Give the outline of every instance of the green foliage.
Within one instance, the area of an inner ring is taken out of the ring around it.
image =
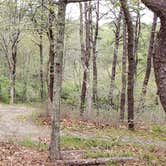
[[[64,83],[62,89],[62,93],[61,97],[65,102],[66,104],[73,105],[73,106],[76,105],[77,101],[76,103],[77,100],[76,99],[77,96],[76,96],[79,92],[79,88],[77,87],[73,84],[69,82],[68,83]]]
[[[2,75],[0,77],[0,101],[6,103],[10,102],[9,101],[9,90],[8,85],[9,87],[9,82],[8,78]]]

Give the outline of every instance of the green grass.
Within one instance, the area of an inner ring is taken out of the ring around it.
[[[69,136],[62,136],[61,141],[61,145],[63,149],[88,149],[92,148],[101,149],[110,149],[114,146],[120,146],[119,142],[110,140],[103,140],[95,138],[84,138]]]
[[[120,152],[122,151],[108,152],[100,152],[102,151],[98,152],[92,152],[88,151],[90,152],[86,152],[83,154],[83,158],[101,158],[116,157],[114,156],[119,157],[130,157],[134,156],[132,152],[127,151],[125,152],[126,151]]]
[[[20,145],[24,147],[33,148],[40,150],[47,150],[48,149],[48,145],[46,144],[31,140],[32,139],[27,139],[23,140],[17,143]]]
[[[92,138],[90,139],[88,138],[86,139],[78,137],[66,136],[62,136],[61,139],[61,145],[62,149],[66,150],[85,149],[95,149],[93,148],[104,150],[110,149],[115,146],[120,146],[118,142],[112,142],[110,139],[110,141]],[[30,139],[26,139],[17,143],[20,145],[26,147],[41,149],[43,149],[43,150],[48,148],[48,145],[34,141],[33,141]]]

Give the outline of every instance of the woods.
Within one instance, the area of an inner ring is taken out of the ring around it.
[[[0,70],[1,74],[0,79],[0,101],[11,105],[16,104],[31,104],[37,103],[42,105],[38,113],[35,118],[48,126],[50,133],[47,143],[43,144],[48,146],[49,155],[48,156],[50,162],[55,162],[61,160],[63,164],[74,163],[69,165],[79,165],[79,160],[81,165],[89,165],[85,162],[96,164],[104,164],[108,161],[113,163],[115,157],[115,162],[139,162],[139,157],[125,156],[103,156],[96,159],[75,159],[65,160],[63,150],[71,150],[67,147],[63,148],[64,135],[68,138],[66,142],[73,141],[70,137],[77,129],[77,125],[83,125],[82,130],[88,130],[87,126],[95,125],[96,131],[91,132],[91,136],[76,133],[75,135],[82,138],[76,138],[74,144],[82,139],[91,139],[90,137],[99,137],[93,133],[101,132],[99,135],[104,135],[100,130],[105,128],[109,130],[113,128],[119,132],[121,128],[135,132],[143,129],[155,125],[160,126],[165,125],[166,97],[166,64],[165,60],[166,52],[166,3],[162,0],[155,1],[153,0],[132,1],[128,0],[111,1],[87,0],[50,0],[24,1],[11,0],[0,2],[0,17],[2,24],[0,28],[0,43],[1,63]],[[101,144],[104,146],[104,139],[100,137]],[[100,144],[90,140],[91,144],[96,143],[97,148]],[[95,152],[91,151],[89,156],[93,156]],[[72,123],[76,124],[76,129],[73,128]],[[110,141],[105,149],[109,149]],[[39,136],[39,141],[44,141]],[[160,99],[160,103],[158,103],[158,95]],[[165,145],[165,139],[161,141]],[[150,16],[145,15],[150,12]],[[66,122],[66,126],[61,125]],[[24,116],[23,119],[29,119]]]

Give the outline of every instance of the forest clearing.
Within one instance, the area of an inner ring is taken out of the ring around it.
[[[166,1],[162,0],[50,0],[1,0],[0,5],[0,80],[0,166],[62,166],[66,165],[73,166],[98,165],[105,166],[118,165],[135,166],[165,166],[166,158]]]
[[[62,137],[61,143],[63,159],[67,162],[72,161],[81,161],[81,159],[96,159],[100,158],[105,159],[112,158],[112,165],[120,164],[124,163],[124,165],[165,165],[166,143],[166,127],[161,125],[145,126],[142,124],[134,131],[127,131],[127,126],[118,126],[111,124],[114,126],[108,126],[108,124],[102,124],[98,125],[94,123],[84,122],[73,117],[72,120],[65,114],[61,121],[61,133]],[[50,134],[51,128],[47,120],[36,115],[40,115],[38,108],[27,107],[23,106],[7,106],[1,105],[0,108],[0,126],[1,130],[0,135],[0,148],[1,146],[0,157],[1,165],[54,165],[48,161],[48,150],[50,139]]]

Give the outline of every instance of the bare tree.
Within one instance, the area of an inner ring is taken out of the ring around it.
[[[97,2],[95,3],[97,3],[95,8],[97,9],[95,10],[96,16],[96,20],[93,40],[92,43],[93,52],[92,56],[93,64],[93,103],[96,107],[98,104],[97,105],[98,100],[98,89],[96,88],[98,88],[97,84],[98,86],[98,82],[97,78],[98,80],[97,64],[97,47],[96,49],[97,45],[98,34],[99,28],[99,19],[100,5],[99,0],[97,0]]]
[[[123,15],[123,47],[122,62],[122,86],[121,90],[120,105],[120,121],[122,122],[124,121],[124,117],[126,102],[126,74],[127,73],[126,69],[127,71],[126,67],[127,63],[126,65],[127,61],[127,29],[125,19]]]
[[[91,12],[91,3],[90,5],[87,1],[84,5],[84,9],[85,27],[85,43],[84,45],[83,30],[83,14],[82,16],[83,10],[81,3],[80,6],[80,34],[81,52],[81,58],[83,66],[84,71],[82,83],[81,97],[80,110],[80,115],[82,116],[86,108],[88,112],[91,110],[91,95],[90,78],[90,66],[91,48]],[[84,106],[87,104],[87,107]]]
[[[128,128],[132,130],[134,129],[134,72],[135,66],[134,49],[134,30],[131,16],[129,10],[128,5],[126,0],[120,0],[121,5],[123,10],[126,22],[128,34],[128,85],[127,89],[128,107]]]
[[[55,73],[56,78],[55,81],[55,86],[53,102],[53,108],[52,113],[53,111],[52,127],[51,140],[49,149],[50,155],[50,159],[53,161],[57,159],[61,159],[60,146],[60,116],[61,98],[62,80],[62,74],[63,60],[64,42],[65,23],[65,18],[66,4],[67,3],[62,0],[60,0],[58,6],[57,25],[57,31],[56,48]]]
[[[119,44],[120,32],[121,24],[122,10],[120,10],[119,15],[117,21],[117,23],[115,23],[116,28],[115,35],[115,40],[114,53],[112,63],[112,68],[111,79],[110,83],[109,98],[108,96],[109,100],[109,104],[111,108],[114,104],[113,103],[113,94],[115,82],[116,72],[117,60],[118,54]]]
[[[155,36],[157,24],[157,16],[155,13],[154,15],[151,31],[150,38],[149,47],[147,59],[146,71],[143,83],[141,95],[138,108],[138,112],[142,111],[140,112],[143,112],[144,111],[145,99],[146,94],[147,90],[147,88],[150,76],[151,70],[152,59],[154,50],[155,40]]]

